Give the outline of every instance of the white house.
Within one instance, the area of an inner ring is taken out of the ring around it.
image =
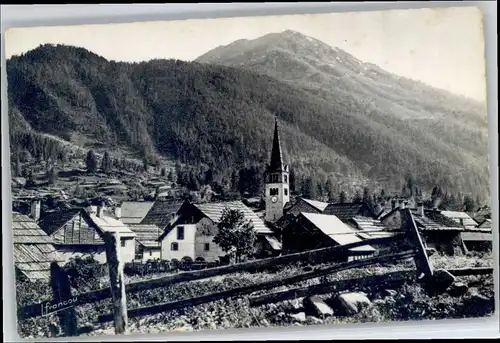
[[[193,204],[186,201],[180,208],[170,223],[159,238],[161,245],[161,259],[166,260],[189,258],[193,260],[202,259],[208,262],[215,261],[226,254],[213,240],[217,232],[217,225],[225,208],[242,211],[246,219],[251,221],[257,236],[262,239],[258,240],[266,245],[261,248],[280,249],[280,245],[276,246],[275,239],[272,235],[273,233],[254,212],[240,201],[221,202],[217,203]]]

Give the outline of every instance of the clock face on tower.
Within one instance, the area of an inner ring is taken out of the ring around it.
[[[275,196],[271,198],[271,201],[274,203],[276,203],[278,199],[277,200],[277,196],[276,198]]]

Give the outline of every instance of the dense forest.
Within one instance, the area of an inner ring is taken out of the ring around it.
[[[7,63],[8,88],[12,159],[16,161],[35,151],[41,156],[44,148],[36,142],[44,139],[42,133],[53,135],[89,149],[104,149],[110,152],[127,149],[154,165],[160,155],[191,167],[198,182],[208,177],[231,185],[236,178],[250,180],[246,186],[231,186],[241,192],[258,193],[262,173],[269,158],[274,116],[279,120],[285,160],[292,166],[295,190],[316,197],[345,192],[352,194],[366,187],[378,192],[383,188],[388,192],[400,192],[409,176],[424,190],[430,191],[435,186],[473,196],[488,196],[489,173],[484,139],[479,129],[475,135],[467,134],[450,124],[445,135],[437,127],[432,130],[400,118],[369,112],[353,101],[331,101],[331,94],[327,97],[266,75],[231,67],[172,60],[156,60],[140,63],[119,63],[107,60],[79,47],[44,45],[23,55],[11,58]],[[53,159],[66,159],[63,152],[50,153]]]

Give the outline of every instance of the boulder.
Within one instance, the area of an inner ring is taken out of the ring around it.
[[[325,316],[329,316],[333,315],[333,309],[317,296],[312,296],[304,299],[303,302],[304,307],[309,310],[316,315],[320,317]]]
[[[299,322],[305,322],[306,320],[306,316],[305,312],[301,312],[294,314],[290,314],[290,317],[296,321]]]
[[[454,297],[459,297],[465,295],[468,291],[469,289],[467,285],[463,283],[459,282],[452,284],[449,288],[447,292],[450,295]]]
[[[434,271],[431,284],[432,291],[436,293],[442,293],[446,291],[456,280],[455,276],[454,276],[446,270],[442,269],[438,269]]]
[[[337,295],[334,299],[332,299],[335,306],[339,313],[343,315],[352,315],[358,313],[362,309],[371,306],[371,302],[365,294],[360,292],[351,292],[349,293],[345,293]]]
[[[383,291],[383,296],[389,296],[394,297],[397,293],[397,291],[391,289],[387,289]]]

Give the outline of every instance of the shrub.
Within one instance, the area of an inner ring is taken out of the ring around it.
[[[101,285],[100,280],[105,274],[105,266],[101,264],[93,258],[93,256],[72,258],[64,267],[65,272],[68,274],[72,287],[83,292],[90,290],[99,289]]]

